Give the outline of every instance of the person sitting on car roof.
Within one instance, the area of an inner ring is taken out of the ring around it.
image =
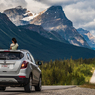
[[[16,38],[12,38],[12,44],[10,46],[10,50],[17,50],[19,45],[18,44]]]

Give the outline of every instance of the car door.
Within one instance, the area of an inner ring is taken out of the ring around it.
[[[32,62],[30,63],[32,68],[33,74],[33,82],[36,83],[39,81],[40,72],[39,68],[35,63],[33,56],[29,53],[27,53],[28,59]]]

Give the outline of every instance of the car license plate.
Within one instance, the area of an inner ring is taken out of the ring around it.
[[[2,67],[8,67],[8,65],[2,65]]]

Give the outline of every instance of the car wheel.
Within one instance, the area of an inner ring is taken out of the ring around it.
[[[31,92],[32,88],[32,77],[30,75],[28,83],[25,87],[24,85],[24,88],[25,92]]]
[[[0,87],[0,91],[5,91],[6,87]]]
[[[41,82],[41,78],[40,76],[39,82],[37,86],[35,86],[35,91],[41,91],[42,87]]]

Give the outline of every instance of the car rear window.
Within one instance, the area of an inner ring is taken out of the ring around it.
[[[0,52],[0,60],[18,60],[23,58],[24,56],[24,54],[20,52]]]

